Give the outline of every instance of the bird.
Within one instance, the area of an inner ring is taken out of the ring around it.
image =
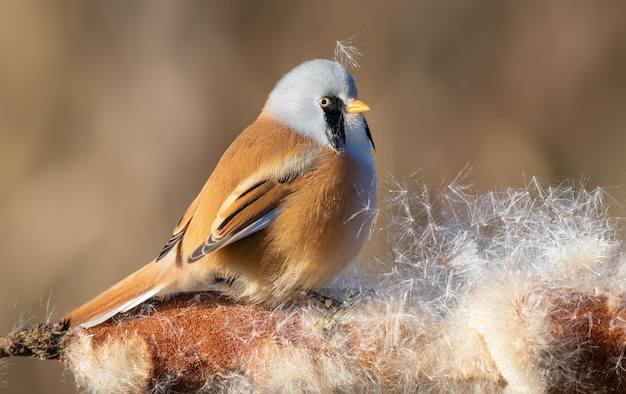
[[[375,146],[364,114],[371,108],[358,98],[355,81],[347,68],[334,60],[314,59],[300,64],[283,76],[270,93],[258,117],[238,135],[222,156],[205,184],[175,227],[171,237],[157,257],[137,271],[64,316],[70,327],[91,328],[152,298],[162,298],[181,292],[216,291],[239,302],[276,304],[322,287],[337,277],[346,264],[355,259],[370,234],[377,206],[377,182],[373,156]]]

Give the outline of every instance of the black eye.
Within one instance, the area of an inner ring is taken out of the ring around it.
[[[319,99],[319,105],[324,108],[330,105],[331,101],[328,97],[323,97]]]

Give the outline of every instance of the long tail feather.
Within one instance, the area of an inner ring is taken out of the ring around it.
[[[70,327],[80,326],[86,328],[95,326],[107,320],[118,313],[126,311],[159,294],[167,288],[169,283],[162,279],[166,262],[162,261],[156,263],[153,261],[142,268],[116,284],[86,303],[67,314],[64,318],[69,320]]]

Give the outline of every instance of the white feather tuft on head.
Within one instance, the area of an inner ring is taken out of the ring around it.
[[[355,68],[360,68],[359,61],[363,56],[363,54],[355,44],[355,41],[359,38],[359,34],[354,34],[345,38],[345,39],[336,41],[336,44],[334,53],[333,60],[346,66],[349,66]]]

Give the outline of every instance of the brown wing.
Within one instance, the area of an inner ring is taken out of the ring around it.
[[[211,232],[206,241],[192,252],[187,261],[191,263],[197,261],[212,252],[258,231],[268,226],[280,213],[281,203],[287,195],[293,191],[292,182],[299,175],[294,173],[288,173],[278,179],[262,179],[254,182],[249,179],[237,188],[225,201],[220,208],[217,217],[211,227]]]
[[[261,115],[254,123],[244,130],[225,152],[212,175],[194,203],[190,206],[161,255],[171,253],[175,248],[182,258],[190,262],[195,261],[212,252],[267,227],[280,214],[285,197],[294,191],[292,183],[302,175],[314,169],[317,165],[324,147],[270,119]],[[242,161],[248,164],[242,166]]]

